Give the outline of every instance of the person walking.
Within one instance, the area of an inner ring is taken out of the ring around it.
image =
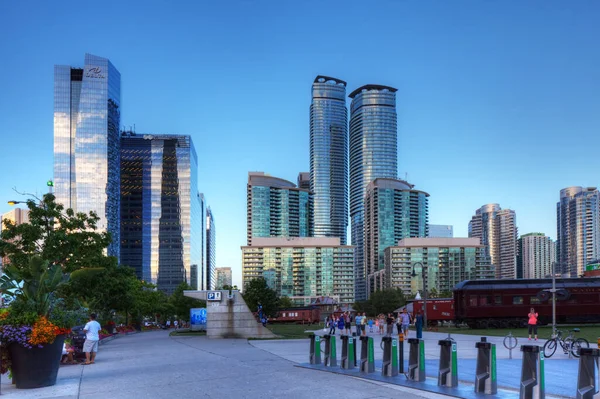
[[[527,339],[531,340],[532,332],[534,333],[535,341],[539,340],[538,339],[537,333],[538,313],[537,314],[532,306],[528,315],[528,326],[529,338]]]
[[[95,363],[95,359],[98,348],[99,336],[99,332],[101,328],[100,324],[96,320],[96,313],[91,313],[89,317],[89,321],[84,327],[84,332],[86,335],[86,340],[84,341],[83,350],[85,352],[86,360],[85,365],[87,365]]]
[[[386,319],[386,323],[387,327],[386,336],[391,337],[393,333],[393,327],[394,319],[391,313],[388,313],[388,315]]]
[[[382,314],[381,314],[377,317],[379,317],[379,334],[382,335],[384,334],[385,318],[386,317]]]
[[[336,323],[335,319],[333,315],[331,315],[329,319],[329,335],[335,335],[335,331]]]
[[[360,324],[361,334],[362,336],[366,336],[367,334],[366,330],[367,322],[367,318],[366,313],[363,312],[363,314],[361,320],[361,326]]]
[[[420,309],[415,317],[415,324],[417,337],[418,339],[422,339],[423,321],[423,315],[421,310]]]
[[[355,332],[356,336],[360,336],[361,334],[361,323],[362,317],[359,312],[355,317]]]
[[[344,331],[345,323],[344,319],[344,315],[342,313],[338,319],[337,318],[337,323],[338,329],[340,333],[340,336]]]
[[[368,323],[369,328],[369,332],[371,333],[375,332],[373,330],[374,320],[371,318],[369,318]]]
[[[350,335],[351,325],[352,318],[349,312],[346,312],[345,317],[345,329],[346,335]]]
[[[400,334],[400,330],[403,334],[405,339],[409,338],[408,337],[408,334],[409,326],[411,322],[411,318],[409,313],[408,313],[406,308],[404,308],[402,312],[402,313],[399,314],[399,318],[398,325],[400,327],[399,332]]]

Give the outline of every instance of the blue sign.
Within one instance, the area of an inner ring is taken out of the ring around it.
[[[190,325],[193,330],[205,330],[207,322],[207,313],[206,308],[191,308],[190,311]]]
[[[221,301],[221,292],[219,291],[211,291],[207,292],[207,301]]]

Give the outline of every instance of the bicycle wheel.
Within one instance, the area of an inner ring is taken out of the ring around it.
[[[546,358],[550,358],[555,352],[557,347],[557,343],[556,339],[550,339],[544,344],[543,349],[544,357]]]
[[[574,357],[580,357],[580,349],[583,348],[589,348],[589,343],[586,339],[580,338],[575,341],[574,341],[572,345],[571,352]]]

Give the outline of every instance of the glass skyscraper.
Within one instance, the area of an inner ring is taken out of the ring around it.
[[[253,238],[258,237],[313,237],[313,223],[312,219],[313,205],[313,195],[309,190],[297,188],[295,184],[286,180],[267,175],[262,172],[249,172],[247,188],[247,245],[252,245]]]
[[[211,290],[216,288],[216,227],[214,217],[211,208],[207,206],[206,217],[206,239],[207,247],[206,252],[207,256],[206,260],[207,268],[207,276],[206,289]]]
[[[594,187],[583,188],[575,186],[560,190],[560,199],[557,205],[557,257],[559,264],[557,271],[571,277],[580,277],[586,269],[586,265],[600,257],[600,192]]]
[[[355,292],[356,300],[366,300],[366,288],[363,247],[364,243],[364,201],[367,185],[377,178],[397,179],[397,153],[398,149],[397,136],[396,89],[391,87],[378,85],[365,85],[352,92],[349,98],[353,98],[351,104],[349,156],[350,186],[350,212],[352,243],[355,247]]]
[[[312,103],[310,107],[310,188],[314,195],[314,237],[339,237],[342,244],[346,243],[348,219],[348,120],[346,102],[346,82],[335,78],[324,76],[317,76],[312,86]]]
[[[131,132],[124,132],[121,138],[121,263],[135,269],[139,279],[156,284],[159,289],[170,294],[183,281],[190,283],[192,279],[192,265],[200,265],[204,243],[201,230],[203,226],[200,197],[197,191],[197,171],[198,159],[190,136],[136,134]]]
[[[78,212],[87,213],[93,210],[99,217],[98,230],[110,232],[113,241],[108,248],[108,255],[119,257],[120,211],[120,95],[121,75],[108,59],[86,53],[83,68],[59,65],[54,67],[54,185],[57,202]]]
[[[365,277],[385,268],[384,252],[386,248],[397,244],[401,239],[415,237],[427,237],[428,227],[428,193],[414,189],[414,186],[405,181],[392,179],[377,178],[367,186],[367,192],[365,197],[364,240]],[[375,288],[370,283],[367,287],[369,296]]]

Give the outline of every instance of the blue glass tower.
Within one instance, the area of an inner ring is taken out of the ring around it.
[[[108,59],[86,53],[83,68],[74,68],[70,66],[55,66],[54,71],[54,185],[57,202],[78,212],[87,212],[94,211],[99,217],[98,230],[110,232],[113,240],[108,249],[108,254],[119,258],[120,210],[120,89],[121,79],[120,74]]]
[[[314,195],[314,237],[339,237],[342,245],[346,243],[348,216],[348,122],[346,102],[346,82],[338,79],[325,76],[317,76],[312,86],[312,103],[310,109],[310,188]]]
[[[356,300],[366,300],[366,281],[364,251],[364,202],[367,185],[377,178],[390,178],[395,179],[397,175],[397,134],[396,89],[391,87],[378,85],[365,85],[350,93],[351,105],[349,157],[350,165],[350,212],[352,243],[355,247],[355,292]]]

